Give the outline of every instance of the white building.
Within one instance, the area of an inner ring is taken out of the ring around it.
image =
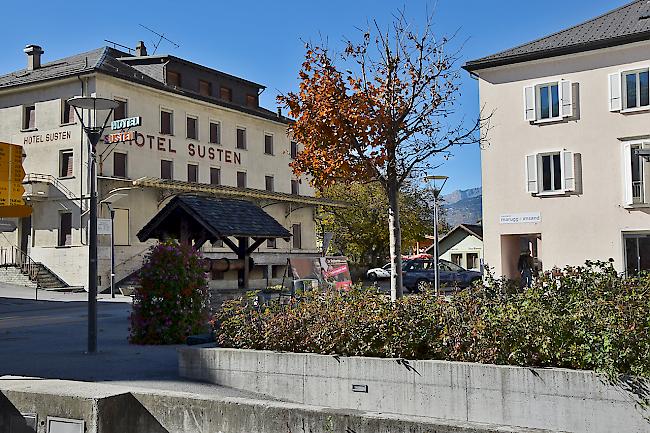
[[[0,77],[0,141],[23,145],[27,203],[33,206],[32,216],[18,221],[18,229],[2,238],[5,248],[12,247],[25,252],[36,262],[42,263],[69,286],[86,286],[88,282],[88,147],[79,122],[65,100],[79,95],[109,98],[120,102],[113,119],[137,117],[139,126],[108,132],[98,147],[98,190],[101,218],[109,217],[108,202],[115,209],[116,281],[124,280],[139,268],[150,244],[140,243],[135,235],[175,193],[188,192],[248,199],[258,204],[292,233],[292,241],[269,241],[254,253],[255,266],[251,274],[251,285],[257,287],[282,280],[289,254],[316,254],[315,220],[318,206],[325,201],[314,197],[308,182],[294,178],[289,165],[299,146],[287,136],[288,118],[258,106],[258,97],[264,86],[172,56],[149,56],[141,42],[134,55],[107,47],[41,64],[42,48],[31,45],[26,47],[28,68]],[[106,288],[109,282],[110,236],[99,235],[100,288]],[[236,287],[236,271],[213,275],[213,286]],[[219,243],[204,250],[209,257],[233,257],[231,253]]]
[[[581,24],[529,43],[467,63],[464,68],[479,80],[480,104],[486,114],[493,114],[482,151],[483,215],[485,262],[500,275],[517,278],[517,260],[521,250],[530,249],[544,269],[584,264],[585,260],[612,260],[619,271],[650,270],[650,181],[646,178],[650,165],[638,152],[650,147],[650,7],[647,1],[639,0]]]
[[[482,271],[483,255],[483,230],[481,225],[473,224],[460,224],[444,235],[439,241],[439,254],[440,258],[454,263],[457,265],[469,270]],[[433,245],[427,249],[426,253],[433,254]]]

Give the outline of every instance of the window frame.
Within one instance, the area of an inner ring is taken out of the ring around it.
[[[187,182],[194,183],[199,183],[199,164],[195,162],[188,162],[187,165]],[[190,180],[190,167],[193,167],[195,171],[195,180]]]
[[[174,110],[163,107],[160,107],[159,122],[159,130],[161,135],[174,136]],[[169,132],[163,132],[163,113],[167,113],[170,117],[169,126]]]
[[[248,187],[247,182],[247,173],[248,172],[239,170],[239,171],[236,172],[236,187],[239,188],[244,188],[244,189]],[[239,178],[240,174],[243,174],[243,178],[244,182],[242,183],[245,185],[241,186],[240,185]]]
[[[186,114],[186,138],[191,140],[200,141],[200,134],[199,130],[200,130],[199,120],[198,116],[189,114]],[[194,122],[194,138],[189,135],[190,130],[189,125],[189,123],[192,119]]]
[[[210,177],[209,182],[210,180],[210,185],[214,185],[217,186],[222,185],[222,172],[221,167],[216,167],[212,166],[211,168],[210,166],[210,174],[209,172]],[[216,171],[218,174],[218,183],[214,183],[213,180],[213,171]]]
[[[297,179],[291,179],[290,184],[291,190],[291,194],[294,195],[300,195],[300,181]],[[294,190],[294,184],[295,186],[295,193]]]
[[[302,249],[302,224],[300,223],[293,223],[292,226],[291,235],[292,233],[291,240],[292,249]],[[295,234],[296,226],[298,229],[299,236],[296,237]],[[298,239],[297,243],[296,239]]]
[[[229,102],[233,102],[233,97],[232,88],[229,87],[224,85],[220,85],[219,95],[219,99]],[[224,98],[223,95],[224,95],[224,91],[228,94],[228,98]]]
[[[274,134],[269,132],[264,132],[264,154],[270,156],[274,156]],[[270,139],[270,152],[267,151],[267,137],[271,138]]]
[[[68,104],[68,98],[61,98],[61,113],[60,126],[65,126],[72,125],[76,124],[76,113],[73,107]],[[68,119],[66,122],[65,118],[67,112]],[[66,106],[68,108],[66,111]]]
[[[553,122],[563,119],[562,114],[562,107],[561,88],[560,90],[561,82],[559,81],[552,81],[550,82],[538,84],[534,86],[535,96],[536,123]],[[549,106],[549,117],[542,117],[541,102],[541,88],[548,88]],[[553,86],[557,88],[557,109],[558,115],[553,117],[552,90]]]
[[[621,113],[625,113],[650,110],[650,67],[643,67],[639,68],[626,70],[620,72],[621,88]],[[630,107],[627,106],[628,99],[627,94],[627,75],[635,75],[636,106]],[[641,99],[641,91],[640,74],[644,72],[648,73],[649,86],[648,87],[648,105],[640,105]]]
[[[174,165],[173,160],[165,159],[161,159],[160,166],[160,179],[165,180],[173,180],[174,178]],[[163,163],[169,163],[170,171],[170,177],[163,177]]]
[[[293,161],[294,160],[296,159],[299,152],[299,148],[298,143],[299,142],[291,140],[290,143],[290,157]],[[295,147],[295,153],[294,150],[294,145]]]
[[[212,97],[212,82],[202,79],[198,78],[198,93],[203,96],[210,97]],[[207,84],[207,89],[208,93],[206,94],[202,92],[202,85],[204,85]]]
[[[210,144],[222,145],[221,144],[222,126],[221,121],[210,119],[209,122],[209,135],[208,139]],[[212,141],[212,125],[216,125],[217,127],[217,141]]]
[[[182,74],[179,72],[175,70],[170,69],[166,69],[165,81],[168,86],[172,86],[176,88],[181,88],[182,86]],[[171,84],[170,81],[170,75],[175,75],[177,78],[178,83],[176,84]]]
[[[119,104],[123,104],[124,108],[124,112],[123,117],[119,117],[119,118],[115,116],[115,111],[114,109],[113,116],[113,120],[118,120],[128,118],[128,99],[123,97],[115,96],[114,95],[113,100]]]
[[[59,152],[59,162],[58,179],[70,179],[74,178],[74,149],[61,149]],[[69,155],[67,154],[71,155],[71,160],[70,164],[71,170],[71,174],[62,175],[63,169],[64,155]]]
[[[119,178],[122,179],[128,179],[128,153],[126,152],[122,152],[114,151],[113,154],[113,177]],[[124,176],[120,176],[115,173],[115,168],[116,166],[115,161],[116,155],[124,155]]]
[[[37,130],[36,123],[36,104],[29,105],[22,105],[21,131],[33,131]],[[28,115],[28,111],[33,114],[33,122],[31,121],[32,117]]]
[[[248,150],[247,147],[247,132],[246,128],[247,127],[239,126],[240,125],[236,126],[236,139],[235,148],[238,150]],[[239,130],[243,131],[243,147],[239,146]]]
[[[265,175],[265,191],[270,192],[275,192],[275,179],[274,175],[270,174],[272,175]],[[267,188],[269,187],[269,180],[270,182],[271,189]]]
[[[538,185],[539,191],[536,195],[549,195],[564,194],[565,190],[563,187],[564,169],[564,165],[562,161],[562,151],[549,151],[547,152],[543,152],[537,153],[538,177]],[[551,163],[550,176],[551,185],[554,187],[555,183],[554,156],[557,155],[559,159],[560,183],[560,188],[556,189],[544,190],[543,157],[550,156]]]

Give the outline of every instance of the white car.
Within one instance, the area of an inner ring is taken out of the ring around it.
[[[367,271],[367,278],[372,281],[390,278],[390,274],[391,264],[389,263],[380,268],[372,268]]]

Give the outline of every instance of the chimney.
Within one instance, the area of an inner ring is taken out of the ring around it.
[[[27,54],[28,59],[27,70],[33,70],[37,69],[41,67],[41,56],[44,52],[40,46],[31,44],[27,45],[23,51]]]
[[[139,41],[137,45],[135,50],[136,52],[136,56],[138,57],[147,56],[147,50],[145,45],[143,41]]]

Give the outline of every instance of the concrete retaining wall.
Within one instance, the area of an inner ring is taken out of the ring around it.
[[[544,433],[550,433],[542,430],[493,426],[483,424],[426,419],[416,417],[383,415],[358,411],[344,411],[321,407],[271,401],[240,398],[207,398],[192,394],[163,391],[136,391],[120,386],[53,380],[27,379],[0,379],[0,433],[47,433],[46,422],[48,417],[75,419],[85,422],[84,433],[308,433]],[[23,413],[37,414],[37,430],[32,429],[19,422]]]
[[[181,376],[253,392],[288,401],[340,408],[439,418],[451,420],[588,433],[628,433],[650,432],[650,423],[644,419],[650,412],[636,408],[634,396],[618,387],[606,384],[602,377],[591,372],[557,369],[539,369],[437,361],[409,361],[394,359],[331,356],[213,348],[188,348],[179,350],[179,371]]]

